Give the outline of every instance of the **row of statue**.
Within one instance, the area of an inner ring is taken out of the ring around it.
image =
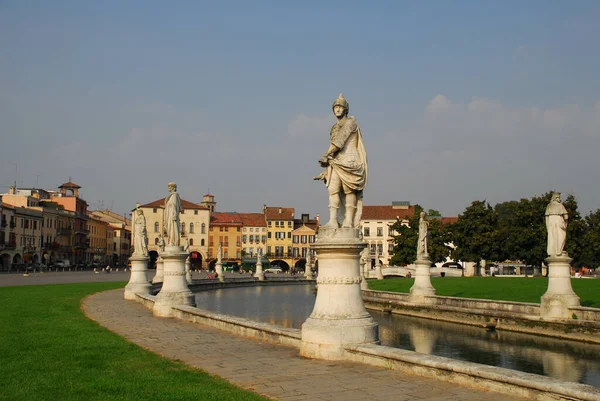
[[[337,121],[330,130],[330,145],[318,162],[325,170],[313,179],[324,181],[328,192],[329,221],[321,228],[326,230],[330,229],[347,228],[360,229],[360,220],[362,216],[363,196],[367,184],[368,174],[367,155],[360,129],[354,117],[348,115],[350,105],[341,93],[333,103],[332,109]],[[568,214],[560,199],[560,193],[553,193],[552,198],[546,209],[546,224],[548,232],[547,252],[549,256],[562,256],[564,252]],[[163,218],[163,227],[166,233],[167,242],[159,235],[159,248],[163,253],[166,246],[180,246],[181,241],[179,216],[182,210],[181,202],[176,183],[172,182],[168,184],[169,195],[165,198]],[[134,255],[148,256],[148,240],[146,228],[146,220],[138,204],[134,226]],[[428,260],[428,223],[425,212],[420,213],[417,247],[417,260]]]

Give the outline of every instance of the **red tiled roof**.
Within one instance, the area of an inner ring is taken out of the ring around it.
[[[294,229],[298,229],[299,228],[303,226],[301,225],[306,225],[307,227],[312,229],[316,231],[319,226],[319,221],[316,219],[310,219],[305,223],[303,223],[302,219],[295,219],[294,222]]]
[[[78,189],[82,187],[70,181],[66,183],[64,183],[57,188],[73,188]]]
[[[441,221],[443,225],[444,224],[452,224],[457,222],[458,221],[458,217],[442,217]]]
[[[384,205],[382,206],[363,206],[363,211],[362,215],[361,220],[388,220],[405,219],[413,217],[415,212],[414,207],[412,205],[405,209],[401,208],[395,208],[390,205]]]
[[[208,208],[198,204],[182,199],[181,200],[181,204],[183,209],[191,209],[208,210]],[[147,204],[141,205],[140,206],[140,207],[145,208],[156,208],[163,207],[164,209],[165,198],[162,198]]]
[[[295,212],[294,208],[270,207],[266,207],[265,212],[266,220],[294,220],[294,213]]]
[[[254,227],[266,227],[266,223],[264,214],[260,213],[239,213],[243,226]]]
[[[227,225],[242,226],[242,220],[240,217],[239,213],[212,213],[210,217],[210,225]]]

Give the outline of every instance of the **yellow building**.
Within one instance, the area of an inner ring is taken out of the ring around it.
[[[319,216],[313,220],[310,219],[308,214],[302,214],[300,219],[296,219],[294,222],[295,229],[292,233],[292,257],[293,261],[292,265],[294,269],[298,269],[303,270],[305,267],[307,255],[311,252],[310,247],[315,241],[317,231],[319,224]],[[312,252],[310,256],[314,256]]]
[[[223,266],[226,267],[230,264],[241,264],[242,252],[242,219],[238,213],[211,213],[210,218],[209,241],[209,267],[213,267],[215,262],[218,257],[218,247],[220,243],[222,247],[222,254]]]
[[[210,221],[210,211],[208,207],[181,199],[182,211],[179,216],[181,225],[181,241],[183,246],[186,240],[189,244],[190,261],[192,265],[192,269],[199,269],[208,267],[206,263],[209,252],[208,244],[209,240],[208,236]],[[163,224],[164,198],[139,206],[143,212],[146,219],[146,224],[148,239],[148,248],[151,259],[151,266],[153,266],[158,256],[158,247],[159,237],[165,234]],[[214,203],[214,196],[212,200]]]
[[[104,222],[108,225],[107,229],[113,233],[112,238],[112,254],[110,254],[107,263],[114,268],[124,267],[128,264],[128,259],[131,253],[131,220],[125,216],[119,214],[108,210],[101,211],[92,211],[89,215]],[[107,248],[109,244],[109,237],[107,234]]]
[[[265,256],[267,252],[267,225],[264,214],[260,213],[238,213],[242,221],[242,253],[244,258],[256,258],[257,252]]]
[[[294,230],[294,208],[273,207],[269,207],[265,205],[263,211],[267,225],[267,252],[266,256],[273,267],[279,267],[287,272],[294,263],[292,249],[292,233]]]
[[[90,258],[88,262],[100,264],[101,266],[105,266],[108,262],[107,253],[108,233],[111,232],[111,243],[112,241],[112,234],[113,230],[108,223],[90,213],[88,223],[90,246]]]

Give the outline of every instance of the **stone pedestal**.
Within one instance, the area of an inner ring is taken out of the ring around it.
[[[565,255],[556,257],[556,256],[545,259],[548,265],[549,276],[547,292],[541,298],[541,305],[540,310],[542,318],[553,319],[570,319],[572,314],[569,310],[570,307],[575,307],[580,306],[580,299],[574,292],[571,285],[571,268],[570,263],[572,259]]]
[[[300,354],[305,357],[332,360],[344,360],[344,347],[365,344],[379,344],[378,326],[366,310],[361,296],[360,281],[360,253],[367,245],[359,239],[359,230],[350,228],[331,229],[327,230],[320,227],[317,240],[311,247],[316,251],[319,262],[319,271],[317,279],[318,290],[314,308],[311,314],[302,326],[302,339]]]
[[[164,270],[164,263],[161,257],[159,256],[156,262],[156,273],[152,281],[152,284],[161,283],[163,282],[164,278],[163,274]]]
[[[185,275],[187,284],[192,284],[193,280],[192,281],[191,267],[191,263],[189,257],[189,255],[186,259],[185,264]]]
[[[256,270],[255,274],[259,281],[264,281],[265,278],[264,273],[262,267],[262,261],[257,259]]]
[[[124,290],[124,299],[129,300],[136,300],[135,293],[146,294],[151,294],[151,285],[147,276],[148,269],[147,268],[147,264],[150,259],[148,256],[136,255],[130,256],[131,268],[130,279]]]
[[[225,282],[223,273],[224,274],[222,265],[221,261],[217,261],[215,265],[215,268],[218,279],[221,282]]]
[[[415,260],[416,269],[415,274],[415,281],[410,290],[409,301],[416,303],[428,303],[424,296],[435,295],[435,288],[431,285],[430,273],[431,261],[428,259]]]
[[[156,297],[152,315],[160,317],[170,317],[172,312],[172,306],[183,305],[195,306],[195,298],[193,293],[189,289],[185,277],[185,261],[188,255],[180,246],[167,246],[165,252],[161,254],[164,265],[164,269],[163,273],[164,277],[162,288]]]

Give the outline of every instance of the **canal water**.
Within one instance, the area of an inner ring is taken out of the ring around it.
[[[482,328],[378,312],[370,311],[374,319],[379,325],[380,337],[382,345],[410,350],[422,353],[429,354],[548,376],[557,379],[588,384],[600,387],[600,346],[539,336],[501,331],[489,331]],[[301,329],[302,324],[312,311],[315,299],[314,285],[288,285],[284,286],[262,286],[222,289],[196,293],[196,303],[199,308],[281,326]]]

